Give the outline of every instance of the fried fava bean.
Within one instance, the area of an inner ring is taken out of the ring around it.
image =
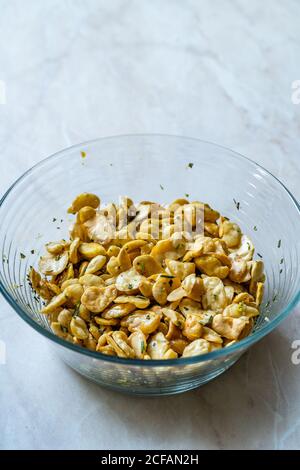
[[[151,358],[152,359],[163,359],[166,352],[170,349],[169,346],[169,342],[161,332],[157,333],[151,337],[148,343],[147,352]]]
[[[234,340],[238,339],[244,329],[249,322],[248,317],[242,317],[238,318],[226,317],[221,314],[217,314],[212,321],[212,328],[218,333],[222,336],[228,339]]]
[[[116,280],[116,288],[119,290],[117,291],[133,294],[137,293],[141,282],[143,280],[143,276],[142,276],[133,268],[131,269],[123,272],[119,275],[118,276]]]
[[[197,339],[193,341],[187,346],[186,346],[183,352],[182,357],[189,357],[207,353],[210,351],[210,343],[204,339]]]
[[[121,249],[119,246],[115,245],[111,245],[107,250],[107,257],[108,255],[111,259],[111,257],[115,257],[115,259],[118,255]]]
[[[202,296],[202,303],[205,310],[222,311],[227,305],[227,299],[223,281],[216,277],[205,277],[203,280],[204,288],[204,292]]]
[[[92,208],[96,209],[100,206],[100,201],[99,197],[91,193],[82,193],[75,198],[72,203],[68,210],[68,213],[75,214],[81,209],[86,206],[92,207]]]
[[[163,271],[161,265],[150,255],[143,255],[136,257],[133,263],[133,268],[142,275],[146,277],[149,277],[154,274],[160,273]]]
[[[202,309],[201,303],[188,298],[185,298],[181,300],[178,306],[178,307],[182,314],[186,317],[188,313],[193,314],[197,314],[201,313]]]
[[[254,251],[254,246],[250,238],[245,235],[242,235],[240,245],[238,248],[230,249],[230,253],[229,257],[232,259],[242,259],[246,261],[251,261],[253,257]]]
[[[84,340],[88,338],[89,334],[87,326],[85,322],[82,318],[76,316],[72,318],[70,324],[70,328],[72,335],[76,337],[78,339]]]
[[[72,319],[72,313],[67,309],[63,309],[59,314],[57,319],[59,323],[60,323],[62,327],[69,328],[70,323]]]
[[[80,301],[84,291],[83,287],[78,283],[70,285],[69,286],[65,288],[63,292],[68,302],[72,304],[72,305],[76,305]]]
[[[176,326],[182,329],[185,323],[185,319],[183,315],[180,313],[176,311],[169,308],[162,308],[162,310],[161,311],[164,316]]]
[[[189,344],[187,340],[180,338],[176,339],[171,339],[170,342],[170,346],[178,355],[182,356],[184,350],[187,345]]]
[[[143,333],[147,335],[153,333],[158,327],[161,319],[161,315],[155,312],[149,310],[143,311],[145,310],[136,310],[135,312],[121,320],[121,326],[127,327],[129,331],[132,332],[139,330],[143,332]]]
[[[256,304],[258,308],[261,304],[263,299],[264,291],[264,283],[260,282],[257,282],[256,289]]]
[[[202,338],[210,342],[211,343],[218,344],[222,344],[223,341],[221,336],[216,332],[212,329],[206,326],[203,327]]]
[[[96,214],[96,209],[90,206],[84,206],[78,211],[77,216],[77,222],[80,224],[82,224],[88,220],[93,218]]]
[[[104,311],[114,300],[117,296],[117,290],[115,286],[101,287],[93,286],[87,288],[84,292],[81,298],[81,303],[89,310],[94,313],[99,313]]]
[[[100,277],[90,273],[88,273],[81,276],[78,281],[85,288],[91,286],[105,286],[105,284],[104,280]]]
[[[195,263],[198,269],[202,272],[210,276],[214,276],[223,279],[227,277],[229,272],[229,267],[222,264],[221,260],[220,260],[216,254],[203,254],[202,256],[195,258]]]
[[[71,244],[69,250],[69,261],[74,264],[78,263],[79,259],[78,253],[78,249],[81,242],[80,238],[78,237],[71,242]]]
[[[254,317],[259,315],[259,311],[257,308],[247,304],[244,302],[240,302],[238,303],[234,303],[226,307],[223,312],[223,316],[226,317],[239,318],[244,316],[249,318]]]
[[[185,252],[185,242],[180,242],[170,238],[171,239],[163,240],[159,241],[153,248],[150,254],[158,263],[163,264],[164,260],[169,259],[174,259],[176,260],[182,257]]]
[[[69,259],[68,251],[67,253],[66,251],[61,254],[55,255],[49,254],[41,257],[39,263],[39,271],[46,275],[56,276],[64,271],[67,266]]]
[[[171,340],[171,339],[180,338],[182,337],[182,334],[180,328],[177,326],[171,321],[169,321],[167,331],[162,331],[160,328],[160,331],[164,333],[166,337],[166,339]],[[161,323],[162,325],[162,322]]]
[[[241,242],[242,233],[240,227],[236,224],[226,219],[222,218],[221,221],[220,225],[219,234],[220,238],[224,241],[228,247],[229,248],[233,248],[239,246]]]
[[[129,296],[121,296],[117,297],[114,301],[116,303],[123,304],[127,303],[132,304],[137,308],[139,309],[143,309],[148,307],[150,303],[150,300],[143,296],[131,296],[127,295]]]
[[[264,281],[264,271],[263,273],[264,267],[264,263],[261,261],[255,261],[252,263],[251,272],[251,279],[249,288],[249,292],[254,295],[256,294],[257,287],[257,283],[262,281],[263,279]]]
[[[122,304],[114,305],[105,310],[102,314],[102,318],[106,319],[110,319],[121,318],[126,316],[135,310],[135,306],[131,303],[126,303]]]
[[[79,316],[84,320],[87,322],[90,322],[91,320],[91,314],[89,310],[82,304],[78,305],[74,308],[76,308],[78,312],[78,316]]]
[[[61,290],[58,285],[51,283],[48,282],[44,279],[42,279],[41,275],[34,270],[34,268],[31,268],[29,274],[29,281],[30,279],[32,289],[34,289],[36,293],[46,300],[49,301],[55,296],[60,294]]]
[[[114,326],[118,325],[119,324],[118,319],[114,318],[110,319],[105,319],[101,317],[95,316],[94,319],[97,324],[103,327]]]
[[[203,293],[204,291],[204,284],[202,279],[194,274],[191,274],[185,278],[182,283],[182,286],[186,292],[187,296],[193,300],[198,301],[200,301]]]
[[[58,242],[51,242],[46,244],[46,249],[48,252],[49,253],[53,255],[58,255],[63,252],[65,247],[64,243]]]
[[[52,313],[54,311],[59,307],[65,304],[67,300],[67,299],[64,292],[57,296],[53,297],[49,303],[41,309],[41,313],[48,314],[48,313]]]
[[[204,204],[204,220],[207,222],[216,222],[217,218],[218,220],[220,216],[220,213],[217,211],[211,208],[209,204],[205,203],[207,204]]]
[[[66,339],[67,333],[67,332],[62,325],[58,322],[51,322],[51,325],[50,325],[53,332],[57,336],[61,338]]]
[[[229,279],[234,282],[237,283],[243,283],[248,282],[251,278],[251,262],[248,262],[241,258],[237,259],[234,259],[229,273]]]
[[[146,279],[141,279],[139,286],[140,293],[141,293],[143,297],[150,298],[152,297],[152,293],[153,283],[155,282],[152,282],[149,280],[145,278]]]
[[[82,193],[74,199],[68,212],[75,215],[68,239],[47,243],[45,254],[39,259],[39,273],[32,267],[29,272],[30,287],[45,300],[41,313],[48,315],[48,320],[53,332],[65,340],[99,353],[126,358],[169,360],[203,354],[229,346],[251,333],[263,299],[265,278],[263,261],[253,260],[254,245],[247,235],[243,233],[236,223],[223,216],[207,204],[197,201],[190,202],[186,199],[177,199],[167,206],[145,200],[135,205],[129,197],[120,198],[119,204],[109,203],[100,207],[100,198],[92,193]]]
[[[91,242],[89,243],[80,243],[78,249],[78,251],[83,258],[89,260],[91,260],[99,255],[106,256],[106,251],[104,247],[100,244],[98,243]]]
[[[123,247],[120,251],[117,258],[119,269],[117,273],[115,273],[113,274],[118,274],[118,273],[123,272],[131,268],[131,260],[129,255],[125,248]]]
[[[134,332],[129,336],[128,341],[130,345],[134,351],[137,358],[142,359],[144,358],[147,348],[147,340],[145,334],[141,331],[138,330]]]
[[[182,262],[174,260],[166,260],[166,265],[171,275],[173,275],[181,280],[181,281],[191,274],[195,274],[195,264],[190,262]]]
[[[158,303],[160,305],[165,305],[167,302],[169,293],[173,291],[175,289],[180,285],[180,283],[179,279],[172,276],[159,275],[159,276],[155,282],[152,289],[152,294],[154,298]]]
[[[62,282],[60,286],[60,290],[63,292],[66,288],[72,285],[78,284],[79,282],[78,278],[70,278],[72,279],[68,279]],[[52,283],[53,286],[58,287],[57,285]]]
[[[198,316],[197,315],[189,314],[186,318],[184,325],[184,328],[182,332],[185,337],[191,341],[201,338],[203,330],[203,327],[199,320],[200,320]]]
[[[89,262],[85,270],[85,274],[93,274],[101,270],[104,265],[105,265],[106,261],[106,256],[102,255],[97,255]]]
[[[115,331],[111,333],[113,334],[107,336],[107,341],[109,345],[111,345],[114,350],[119,357],[123,357],[124,358],[128,357],[130,358],[134,358],[135,356],[134,350],[130,347],[128,343],[128,339],[125,333],[121,331]]]

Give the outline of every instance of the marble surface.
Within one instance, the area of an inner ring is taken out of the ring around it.
[[[0,108],[0,193],[4,193],[11,183],[35,162],[66,146],[100,136],[143,132],[156,132],[193,136],[223,144],[260,162],[282,180],[300,200],[300,151],[300,106],[292,102],[292,83],[299,78],[300,4],[298,0],[251,0],[200,0],[46,0],[42,2],[38,0],[0,0],[0,74],[2,97]],[[235,448],[295,449],[300,447],[300,367],[291,363],[291,342],[300,338],[300,307],[275,331],[255,346],[229,372],[202,388],[179,396],[153,399],[131,398],[104,390],[82,378],[53,356],[47,342],[23,323],[1,297],[0,302],[0,340],[6,344],[6,365],[0,365],[0,449],[86,449]]]

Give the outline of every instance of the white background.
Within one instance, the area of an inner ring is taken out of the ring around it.
[[[300,106],[292,103],[292,82],[300,78],[300,2],[296,0],[200,0],[0,0],[0,80],[5,82],[6,104],[0,104],[0,193],[4,193],[11,183],[35,162],[64,147],[100,136],[129,133],[157,132],[194,136],[228,146],[263,164],[284,182],[300,200]],[[291,363],[291,342],[300,338],[299,308],[274,332],[255,346],[229,371],[203,388],[179,396],[153,399],[133,398],[106,391],[82,378],[53,356],[46,340],[30,329],[1,298],[0,303],[0,340],[5,341],[7,349],[7,364],[0,366],[0,448],[64,449],[169,448],[300,448],[300,367]]]

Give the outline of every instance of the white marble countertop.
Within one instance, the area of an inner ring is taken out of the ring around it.
[[[22,172],[44,157],[71,144],[106,135],[153,132],[187,135],[213,141],[232,148],[263,164],[284,182],[300,200],[300,107],[291,98],[293,81],[299,80],[300,4],[298,0],[251,0],[200,0],[46,0],[8,1],[1,0],[0,25],[0,193],[4,192]],[[254,347],[228,372],[202,388],[179,396],[147,399],[126,397],[103,389],[85,380],[53,356],[47,342],[23,322],[1,297],[0,302],[0,340],[7,344],[6,365],[0,365],[0,449],[112,449],[249,448],[294,449],[300,447],[300,367],[291,363],[291,342],[300,338],[300,308],[271,334]]]

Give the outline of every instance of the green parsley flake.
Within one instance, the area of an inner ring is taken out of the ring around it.
[[[87,156],[85,151],[81,151],[81,156],[82,158],[86,158],[86,156]]]
[[[73,315],[73,317],[79,316],[80,309],[81,303],[82,302],[78,302],[75,307]]]
[[[26,257],[26,255],[25,254],[21,252],[20,255],[21,259],[25,259]]]
[[[188,163],[187,168],[193,168],[194,164],[195,163]]]
[[[238,211],[240,208],[240,202],[237,201],[233,198],[234,203]]]
[[[204,318],[200,320],[199,321],[200,324],[204,326],[205,326],[211,323],[213,319],[213,316],[211,315],[205,315],[205,318]]]
[[[143,274],[145,271],[145,263],[144,262],[140,262],[139,265],[140,268]]]

